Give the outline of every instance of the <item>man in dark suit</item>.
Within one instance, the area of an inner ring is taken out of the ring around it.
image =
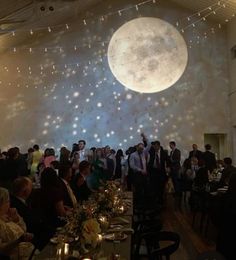
[[[189,159],[193,158],[191,157],[195,157],[199,160],[198,161],[202,159],[202,151],[198,150],[198,148],[197,144],[193,144],[192,146],[193,150],[189,152]]]
[[[91,164],[87,161],[83,160],[85,161],[80,162],[79,167],[79,173],[76,174],[73,181],[73,189],[77,199],[77,201],[81,202],[86,201],[88,200],[92,193],[92,191],[88,186],[87,182],[87,178],[91,173]]]
[[[50,228],[44,224],[42,220],[30,207],[27,201],[32,191],[32,182],[29,178],[25,177],[19,177],[13,182],[12,189],[12,193],[10,199],[11,207],[16,208],[18,213],[23,219],[25,223],[27,228],[27,232],[33,233],[34,237],[32,242],[35,244],[38,249],[42,249],[49,241],[50,238],[53,234]]]
[[[235,176],[236,172],[236,168],[232,165],[232,159],[228,157],[224,158],[224,168],[222,172],[221,178],[219,184],[220,188],[221,187],[229,185],[229,181],[231,177],[234,173]]]
[[[77,201],[72,189],[71,190],[70,184],[72,177],[72,171],[71,164],[69,163],[68,163],[61,165],[59,168],[59,174],[60,190],[62,194],[63,197],[63,201],[64,205],[70,208],[75,208],[77,204]]]
[[[171,150],[169,158],[170,178],[171,177],[175,191],[175,194],[179,194],[180,192],[180,184],[179,177],[181,165],[180,163],[181,159],[181,154],[180,150],[176,148],[176,143],[173,141],[172,140],[169,144]]]
[[[159,141],[152,142],[152,146],[149,151],[149,156],[150,154],[148,165],[148,170],[150,178],[150,182],[152,190],[152,192],[157,199],[159,203],[163,203],[164,188],[167,180],[166,168],[167,160],[167,155],[166,153],[161,146]]]
[[[216,161],[216,159],[215,154],[210,151],[211,150],[211,146],[210,144],[206,144],[205,146],[205,150],[206,150],[203,154],[203,160],[205,161],[205,165],[208,171],[209,170],[211,172],[215,169],[217,168]]]

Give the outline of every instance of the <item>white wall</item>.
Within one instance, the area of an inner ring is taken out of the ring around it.
[[[113,5],[108,1],[104,1],[97,8],[91,9],[89,14],[92,18],[88,19],[85,27],[82,18],[78,17],[70,27],[70,30],[60,29],[54,30],[49,34],[46,30],[32,36],[28,34],[26,40],[19,47],[23,48],[15,53],[9,51],[0,55],[0,112],[0,147],[6,148],[12,145],[18,145],[25,149],[35,143],[39,143],[42,147],[52,146],[59,147],[63,144],[69,146],[79,139],[86,139],[89,146],[102,146],[109,144],[116,149],[120,143],[124,148],[139,142],[139,134],[136,130],[144,131],[153,139],[159,139],[166,148],[170,140],[175,140],[185,156],[191,148],[191,143],[197,143],[202,150],[204,143],[204,133],[222,133],[229,134],[228,83],[227,51],[226,32],[224,28],[204,39],[204,32],[211,31],[212,23],[198,23],[195,28],[189,28],[184,35],[186,42],[193,47],[189,50],[189,60],[187,68],[181,79],[172,87],[159,93],[151,94],[141,94],[127,90],[115,80],[108,66],[106,57],[107,45],[114,31],[127,21],[142,16],[149,16],[161,18],[175,25],[176,21],[193,13],[163,1],[157,1],[156,5],[151,4],[140,7],[138,11],[131,9],[120,16],[116,14],[108,17],[105,21],[101,22],[96,19],[99,15],[123,8],[128,5],[126,0],[116,0]],[[55,51],[43,52],[44,46],[64,46],[63,52]],[[32,47],[39,48],[31,54],[23,49]],[[84,48],[83,44],[91,41],[91,48]],[[11,47],[12,35],[5,40]],[[77,51],[73,51],[72,45],[80,46]],[[197,41],[197,35],[202,36],[198,45]],[[40,68],[41,63],[44,67],[42,75]],[[51,67],[56,64],[56,73]],[[103,103],[101,107],[96,107],[99,102]],[[101,46],[101,41],[105,41],[105,46]],[[79,92],[79,96],[74,96],[74,92]],[[131,95],[132,99],[127,99],[127,94]],[[129,1],[129,6],[136,1]],[[8,66],[8,73],[3,67]],[[28,73],[31,65],[32,74]],[[80,64],[79,68],[75,67],[76,63]],[[65,68],[64,64],[72,64]],[[16,72],[18,66],[21,72]],[[4,41],[0,37],[0,44]],[[231,88],[236,89],[235,85]]]
[[[235,18],[228,24],[227,28],[228,50],[229,70],[229,99],[230,108],[231,124],[230,131],[231,129],[231,148],[233,155],[234,163],[236,163],[236,59],[232,59],[231,52],[231,48],[236,45],[236,20]]]

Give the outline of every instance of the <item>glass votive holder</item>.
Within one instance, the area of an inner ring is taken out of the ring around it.
[[[99,216],[98,220],[100,224],[101,229],[104,231],[106,231],[107,230],[109,226],[109,222],[107,217],[102,215],[100,216]]]

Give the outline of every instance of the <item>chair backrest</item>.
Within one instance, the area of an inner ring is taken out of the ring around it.
[[[164,256],[167,258],[165,259],[169,259],[170,255],[174,253],[179,247],[180,241],[180,237],[177,233],[165,231],[162,231],[157,234],[157,238],[159,242],[164,241],[168,241],[172,242],[171,244],[164,247],[160,247],[156,249],[154,249],[151,253],[151,259],[159,259],[159,257]]]
[[[4,254],[3,255],[0,251],[0,259],[3,260],[10,260],[10,257]]]
[[[138,239],[137,242],[134,254],[134,259],[138,259],[140,258],[140,254],[139,253],[141,247],[142,241],[144,241],[146,246],[147,255],[148,259],[152,260],[161,259],[164,257],[168,260],[170,259],[170,255],[174,253],[178,248],[180,243],[180,237],[177,233],[164,231],[159,231],[155,230],[157,231],[152,231],[142,234],[140,234]],[[161,248],[160,242],[163,241],[167,241],[172,242],[166,246],[162,247]]]
[[[221,254],[216,251],[210,251],[202,253],[199,255],[198,256],[196,260],[226,260]]]

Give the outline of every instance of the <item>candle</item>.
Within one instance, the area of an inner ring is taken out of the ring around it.
[[[102,216],[99,218],[99,219],[101,223],[104,223],[106,221],[106,217]]]
[[[99,219],[98,219],[102,230],[104,231],[109,227],[109,223],[107,217],[105,216],[100,216]]]
[[[70,244],[66,243],[64,245],[64,255],[68,255],[69,253],[69,245]]]
[[[61,256],[62,252],[62,250],[63,249],[59,248],[57,249],[57,253],[55,253],[59,256]]]
[[[119,210],[122,214],[124,211],[124,206],[120,206],[119,209]]]
[[[103,238],[101,234],[98,234],[98,242],[102,242],[102,240]]]

